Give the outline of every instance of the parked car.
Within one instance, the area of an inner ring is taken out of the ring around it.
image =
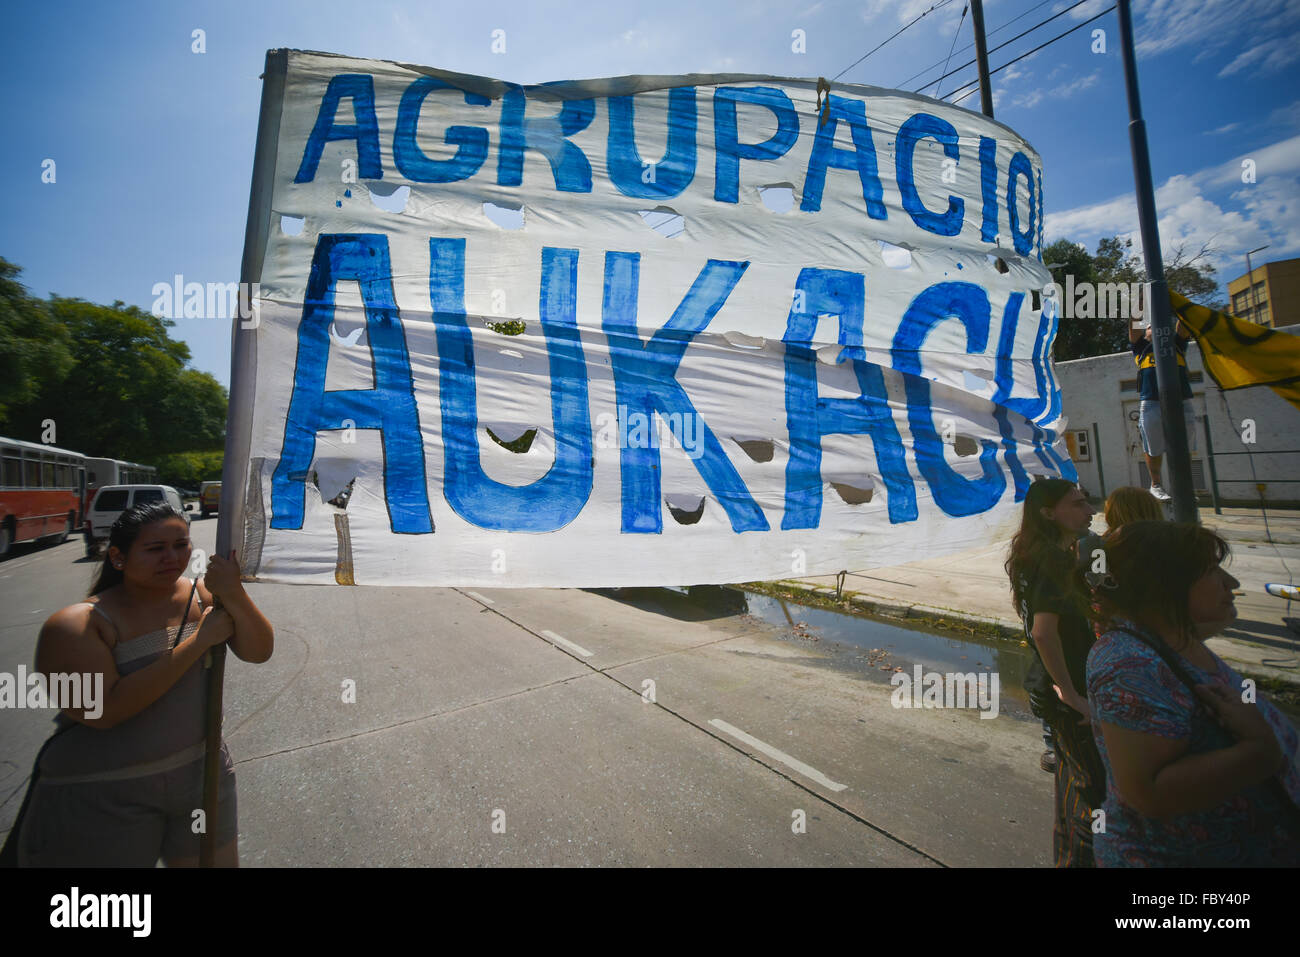
[[[218,511],[222,483],[218,481],[209,481],[201,483],[200,496],[201,517],[206,518],[212,513]]]
[[[113,485],[100,488],[86,514],[84,529],[87,556],[96,557],[107,542],[112,526],[119,516],[129,508],[145,503],[165,501],[181,514],[193,509],[192,505],[183,506],[178,491],[171,486],[155,485]],[[186,514],[187,524],[191,521]]]

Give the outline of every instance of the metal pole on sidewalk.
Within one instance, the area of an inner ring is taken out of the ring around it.
[[[993,104],[989,69],[982,0],[971,0],[972,19],[976,50],[982,109],[983,114],[990,118],[994,117]]]
[[[1198,523],[1198,515],[1192,487],[1191,466],[1176,350],[1176,328],[1162,260],[1146,131],[1140,103],[1129,0],[1116,0],[1130,119],[1129,128],[1137,198],[1140,229],[1149,290],[1147,306],[1151,314],[1152,337],[1163,427],[1166,443],[1165,470],[1176,522]]]

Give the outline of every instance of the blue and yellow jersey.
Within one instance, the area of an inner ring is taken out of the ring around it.
[[[1144,337],[1132,342],[1131,346],[1138,371],[1138,386],[1140,399],[1157,400],[1159,395],[1155,366],[1153,342]],[[1185,400],[1192,397],[1185,356],[1188,340],[1176,336],[1177,358],[1182,395]]]

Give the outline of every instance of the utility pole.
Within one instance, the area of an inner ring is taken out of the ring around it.
[[[1177,358],[1176,331],[1161,252],[1146,131],[1141,109],[1129,0],[1116,0],[1130,119],[1129,127],[1142,245],[1149,285],[1148,308],[1151,314],[1152,337],[1163,428],[1166,441],[1166,472],[1173,504],[1175,522],[1198,523],[1198,513],[1192,488],[1190,458]]]
[[[971,0],[971,8],[981,94],[982,113],[990,118],[994,118],[993,103],[989,70],[982,0]]]

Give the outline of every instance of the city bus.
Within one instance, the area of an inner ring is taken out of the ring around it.
[[[0,557],[5,556],[14,543],[47,538],[61,544],[81,524],[86,498],[87,483],[86,458],[79,453],[51,446],[0,437]]]
[[[157,469],[143,464],[105,458],[96,458],[86,457],[85,462],[87,487],[95,489],[108,485],[155,484]]]

